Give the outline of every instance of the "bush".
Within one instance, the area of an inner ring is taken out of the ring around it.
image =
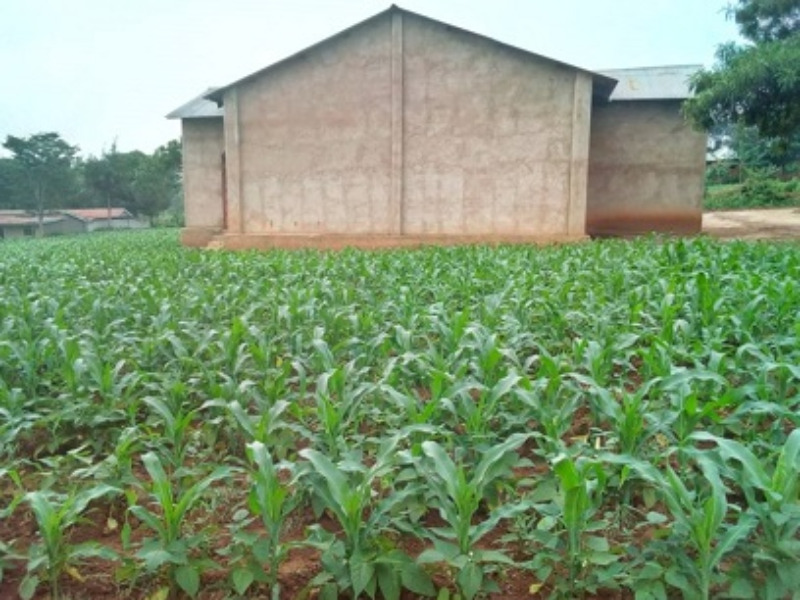
[[[703,207],[707,210],[720,210],[800,206],[800,180],[796,179],[785,181],[778,179],[776,168],[753,168],[745,171],[745,180],[743,184],[712,185],[707,187]]]

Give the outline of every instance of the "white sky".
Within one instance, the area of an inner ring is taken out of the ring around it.
[[[179,122],[164,120],[164,115],[210,86],[227,84],[389,7],[387,0],[0,0],[0,143],[8,135],[24,136],[43,131],[57,131],[70,143],[79,145],[83,155],[100,153],[116,140],[119,151],[150,150],[180,135]],[[668,64],[712,64],[716,45],[736,38],[736,26],[723,15],[727,0],[400,0],[399,6],[589,70]]]

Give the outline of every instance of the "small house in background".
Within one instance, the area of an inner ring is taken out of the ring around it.
[[[85,230],[88,232],[104,229],[140,229],[149,227],[148,223],[138,219],[125,208],[79,208],[75,209],[67,209],[59,211],[63,215],[79,220],[85,224]]]
[[[81,234],[104,229],[138,229],[150,227],[147,223],[137,219],[126,209],[122,208],[102,209],[96,208],[47,211],[43,216],[41,223],[43,236],[51,236]],[[0,210],[0,239],[11,239],[37,236],[39,229],[39,216],[35,211],[17,210]]]
[[[0,239],[11,239],[38,236],[39,224],[39,217],[36,213],[24,210],[0,210]],[[42,219],[42,233],[46,236],[78,234],[86,231],[84,224],[77,219],[57,212],[47,212]]]
[[[630,71],[593,72],[550,59],[394,6],[294,55],[221,88],[210,90],[167,115],[182,121],[186,226],[182,238],[187,245],[217,244],[224,247],[387,246],[429,243],[509,242],[580,239],[590,235],[668,231],[687,233],[700,231],[706,135],[691,130],[680,113],[680,102],[689,95],[688,78],[697,67],[660,67]]]

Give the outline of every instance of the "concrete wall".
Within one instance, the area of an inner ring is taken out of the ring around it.
[[[227,90],[224,97],[229,234],[445,236],[506,236],[579,237],[584,233],[592,85],[590,75],[412,15],[391,12]],[[187,215],[188,226],[200,223]]]
[[[403,20],[404,38],[404,191],[403,234],[549,235],[583,235],[591,92],[591,80],[587,75],[471,35],[406,15]]]
[[[228,163],[229,231],[233,233],[384,233],[390,231],[391,98],[391,18],[372,22],[287,62],[228,91],[225,96],[226,152]]]
[[[113,229],[114,230],[137,229],[143,229],[151,227],[147,222],[132,218],[130,219],[120,218],[122,219],[111,219],[111,221],[100,219],[94,220],[87,223],[87,230],[91,232],[93,231]]]
[[[70,235],[84,233],[87,231],[86,224],[80,220],[67,217],[57,221],[44,222],[42,230],[44,236]],[[38,235],[38,222],[34,221],[29,225],[10,225],[0,226],[3,239],[11,239],[27,237],[34,237]],[[30,235],[26,235],[25,229],[30,231]]]
[[[2,239],[16,239],[26,237],[25,232],[25,228],[18,226],[0,226],[0,231],[2,231]],[[36,226],[33,226],[31,230],[32,231],[31,236],[36,234]]]
[[[586,228],[590,235],[624,235],[655,231],[682,233],[697,233],[701,230],[704,166],[706,135],[693,131],[680,114],[680,101],[620,101],[594,106],[592,117]]]
[[[224,147],[222,118],[203,118],[201,119],[183,119],[182,124],[183,150],[183,181],[185,200],[185,222],[187,228],[209,228],[213,230],[221,230],[223,226],[222,177],[222,155]]]

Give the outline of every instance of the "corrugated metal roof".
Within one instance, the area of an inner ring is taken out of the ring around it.
[[[0,214],[0,226],[16,226],[20,227],[33,226],[38,226],[39,220],[37,216],[25,215],[18,215],[6,214],[4,210],[4,214]],[[42,220],[42,224],[49,224],[59,222],[64,220],[64,216],[44,216]]]
[[[214,93],[219,88],[211,87],[201,94],[168,114],[165,118],[172,119],[186,119],[209,118],[223,117],[224,113],[224,109],[215,102],[207,99],[206,96]]]
[[[110,212],[108,208],[87,208],[85,209],[72,209],[59,211],[65,214],[85,221],[102,220],[109,219],[109,211],[111,219],[130,219],[134,216],[124,208],[110,208]]]
[[[609,99],[613,101],[675,99],[686,99],[692,96],[689,85],[690,78],[701,69],[702,65],[678,65],[624,69],[602,70],[598,72],[619,81]]]

